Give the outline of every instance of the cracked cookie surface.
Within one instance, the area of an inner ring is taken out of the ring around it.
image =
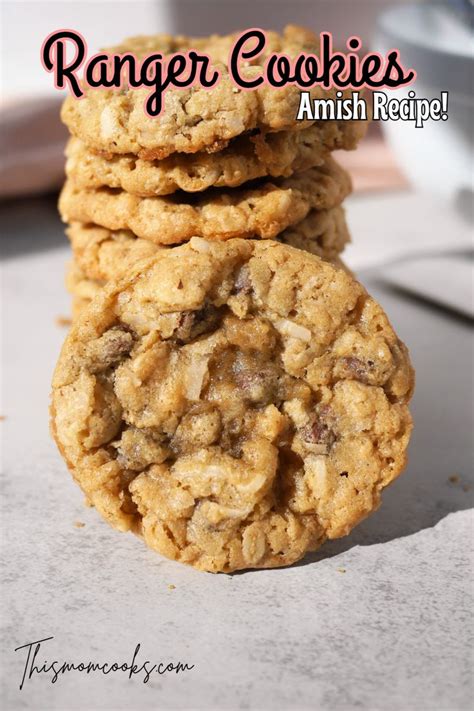
[[[379,505],[381,491],[403,470],[411,425],[407,404],[413,388],[413,374],[405,346],[399,341],[383,311],[354,278],[316,257],[277,242],[240,240],[217,243],[195,238],[187,245],[161,252],[140,264],[121,281],[108,283],[72,328],[55,369],[51,410],[52,431],[70,470],[89,500],[113,527],[139,533],[150,547],[170,558],[213,572],[287,565],[320,546],[325,539],[342,536]]]
[[[151,241],[136,237],[132,232],[125,230],[112,231],[95,225],[76,223],[71,224],[66,231],[72,247],[75,267],[79,268],[85,278],[103,281],[121,277],[138,261],[154,255],[163,247]],[[350,240],[343,207],[337,207],[329,210],[311,211],[305,219],[293,226],[288,228],[278,235],[278,241],[294,246],[317,255],[326,260],[332,260],[339,255]]]
[[[326,209],[339,205],[351,190],[351,181],[347,172],[329,156],[324,164],[288,178],[278,178],[271,182],[266,180],[229,190],[213,188],[197,195],[181,192],[165,197],[158,196],[145,198],[109,188],[90,190],[78,187],[71,179],[67,181],[60,196],[59,209],[64,221],[73,222],[93,223],[113,230],[129,230],[139,237],[161,244],[178,244],[196,236],[212,240],[224,240],[236,237],[256,237],[264,239],[274,238],[289,226],[298,223],[305,218],[312,209]]]
[[[73,261],[67,268],[65,281],[67,289],[72,298],[71,303],[71,312],[73,320],[77,319],[83,311],[97,295],[106,284],[108,280],[91,278],[87,276],[85,272],[81,271],[80,267]],[[343,269],[349,274],[354,275],[340,257],[335,256],[327,260],[337,268]],[[124,275],[120,270],[113,278],[119,278]]]
[[[118,90],[86,89],[84,97],[79,100],[69,96],[64,102],[61,114],[62,119],[72,134],[80,138],[92,148],[113,153],[132,153],[147,160],[165,158],[175,152],[192,153],[203,150],[210,152],[220,151],[234,138],[250,130],[270,131],[297,130],[309,125],[309,121],[296,121],[301,89],[292,85],[279,89],[264,85],[252,91],[243,91],[237,88],[226,69],[230,50],[240,33],[231,35],[196,38],[164,35],[133,37],[108,51],[115,53],[131,52],[139,58],[158,51],[166,55],[191,49],[204,52],[211,57],[213,66],[221,72],[220,82],[210,90],[197,87],[179,90],[170,88],[165,94],[164,108],[157,118],[146,116],[143,106],[151,88]],[[319,52],[318,38],[310,31],[300,27],[288,26],[281,35],[274,32],[267,32],[268,41],[265,51],[249,66],[242,70],[248,79],[260,75],[263,64],[271,52],[282,52],[293,58],[303,52]],[[324,133],[324,140],[328,148],[354,148],[365,129],[365,124],[357,121],[328,121]],[[314,98],[334,97],[335,92],[316,87],[310,91]]]
[[[200,192],[210,187],[237,187],[248,181],[266,176],[277,177],[287,177],[298,171],[303,171],[324,163],[328,149],[323,136],[331,130],[330,122],[326,121],[300,131],[247,135],[233,140],[228,147],[217,153],[175,154],[162,160],[144,160],[132,154],[95,153],[77,138],[70,139],[66,149],[66,173],[78,186],[90,189],[104,186],[121,189],[139,196],[167,195],[179,190],[187,192]]]

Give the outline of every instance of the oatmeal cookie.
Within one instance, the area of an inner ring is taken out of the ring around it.
[[[136,237],[132,232],[125,230],[112,231],[92,224],[72,223],[66,231],[71,244],[74,258],[73,266],[75,271],[80,270],[84,278],[94,280],[105,281],[123,276],[136,262],[152,256],[164,248],[153,242]],[[76,289],[70,289],[72,282],[67,285],[71,293],[77,293]]]
[[[105,281],[122,277],[137,261],[151,256],[164,247],[155,243],[135,236],[132,232],[125,230],[112,231],[95,225],[75,222],[70,225],[66,231],[72,247],[75,265],[83,272],[85,278]],[[327,260],[331,260],[339,255],[350,240],[343,207],[337,207],[329,210],[312,211],[299,223],[287,229],[278,235],[278,241],[295,246],[317,255]]]
[[[217,153],[174,154],[163,160],[144,160],[133,154],[94,153],[79,139],[71,138],[66,149],[66,173],[78,186],[89,189],[102,187],[119,188],[132,194],[142,196],[167,195],[179,190],[187,192],[200,192],[210,187],[237,187],[248,181],[267,176],[276,177],[286,177],[324,163],[327,153],[321,134],[328,130],[328,122],[323,122],[300,131],[245,135],[233,140],[228,147]]]
[[[80,223],[73,223],[66,231],[71,242],[74,258],[66,272],[66,287],[72,297],[72,314],[75,319],[109,280],[121,278],[139,261],[155,254],[163,248],[155,243],[135,237],[131,232],[124,230],[114,232],[94,225],[84,225]],[[289,228],[278,236],[278,241],[287,244],[292,245],[321,257],[335,266],[351,273],[339,256],[350,239],[342,206],[325,211],[311,211],[307,218],[293,228]]]
[[[339,205],[352,188],[349,174],[332,159],[328,158],[324,164],[294,176],[228,190],[212,188],[196,196],[186,193],[176,193],[172,196],[143,198],[109,188],[89,190],[78,187],[71,179],[66,182],[60,197],[59,207],[63,220],[97,224],[112,230],[130,229],[136,236],[161,244],[176,244],[189,240],[193,235],[213,240],[224,240],[236,237],[246,237],[273,238],[288,227],[303,220],[311,209],[325,209]]]
[[[108,280],[91,278],[86,275],[74,261],[68,265],[66,273],[66,287],[72,298],[71,303],[71,314],[73,320],[77,319],[82,312],[86,309],[93,299],[106,284]],[[328,261],[337,268],[343,269],[349,274],[354,275],[340,257],[331,257]],[[120,272],[120,274],[115,276],[115,279],[122,277],[125,272]]]
[[[231,240],[222,243],[193,238],[187,245],[161,252],[142,262],[119,282],[108,282],[78,320],[67,337],[54,374],[51,413],[52,433],[74,477],[91,503],[114,528],[139,533],[150,547],[170,558],[213,572],[288,565],[328,539],[342,536],[380,504],[381,490],[400,474],[405,464],[411,421],[407,406],[413,387],[413,374],[405,346],[399,341],[382,309],[351,276],[317,257],[274,241]]]
[[[311,210],[301,222],[290,226],[276,237],[277,241],[316,255],[327,261],[335,261],[351,240],[345,217],[344,207],[340,206],[327,210]]]
[[[204,52],[210,56],[213,67],[221,72],[220,82],[210,90],[198,86],[180,90],[171,88],[165,93],[164,108],[158,117],[149,117],[144,110],[144,104],[151,88],[115,90],[86,88],[84,96],[79,100],[69,96],[64,103],[61,116],[72,134],[80,138],[91,148],[112,153],[132,153],[146,160],[163,159],[175,152],[192,153],[199,151],[217,152],[225,148],[232,139],[251,130],[272,131],[295,130],[307,127],[310,121],[296,121],[301,89],[293,85],[277,89],[265,84],[252,91],[243,91],[237,88],[228,72],[227,65],[229,53],[240,32],[232,35],[202,38],[162,35],[135,37],[107,50],[114,53],[130,52],[140,58],[157,51],[166,55],[191,49]],[[319,40],[311,31],[289,25],[281,35],[269,31],[266,49],[243,73],[249,78],[261,75],[262,67],[269,53],[282,52],[293,58],[302,52],[319,52]],[[327,125],[323,134],[327,148],[354,148],[365,129],[364,121],[324,121]],[[334,98],[335,92],[316,87],[310,91],[314,98]]]

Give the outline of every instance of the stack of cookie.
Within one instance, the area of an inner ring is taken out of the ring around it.
[[[167,92],[164,114],[153,120],[142,112],[146,91],[89,91],[81,101],[66,99],[62,115],[73,135],[67,149],[67,181],[59,203],[75,256],[67,282],[75,300],[76,319],[63,348],[53,380],[52,431],[65,460],[89,501],[112,526],[140,534],[149,546],[169,557],[212,572],[288,565],[328,539],[344,535],[379,504],[381,490],[402,471],[412,423],[407,408],[414,379],[406,350],[380,308],[341,265],[339,256],[349,238],[341,203],[350,190],[350,178],[330,155],[335,148],[354,148],[365,127],[353,121],[296,122],[299,91],[294,87],[240,92],[226,73],[225,61],[235,36],[201,39],[158,37],[133,39],[113,52],[171,53],[191,48],[205,50],[223,75],[213,91],[198,89]],[[269,32],[267,50],[293,55],[316,48],[313,34],[290,26],[282,36]]]
[[[91,91],[83,100],[67,99],[62,116],[73,135],[67,147],[66,182],[60,201],[60,214],[70,225],[68,233],[75,256],[66,281],[73,296],[75,313],[90,300],[105,282],[127,271],[136,260],[149,256],[164,246],[176,246],[196,236],[211,240],[225,240],[236,237],[266,239],[277,239],[336,262],[349,237],[341,204],[352,188],[349,176],[330,155],[335,148],[353,149],[366,129],[363,122],[341,121],[309,122],[295,120],[300,91],[294,86],[277,91],[268,87],[250,92],[239,91],[226,74],[224,63],[236,37],[191,38],[162,36],[135,38],[111,50],[114,54],[133,51],[138,57],[156,50],[166,54],[193,48],[207,51],[224,76],[212,92],[200,88],[166,93],[164,114],[158,118],[149,118],[142,110],[147,89],[122,93]],[[299,28],[289,27],[282,36],[269,32],[266,52],[258,58],[261,66],[269,52],[280,51],[291,56],[317,48],[315,35]]]

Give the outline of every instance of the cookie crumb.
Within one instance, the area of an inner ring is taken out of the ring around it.
[[[346,569],[342,567],[338,567],[337,570],[337,572],[342,573],[346,573]]]
[[[59,327],[67,327],[71,325],[72,324],[72,320],[71,318],[60,315],[56,317],[55,322]]]
[[[77,520],[75,521],[74,522],[74,526],[77,528],[81,528],[85,527],[85,523]]]
[[[2,415],[0,415],[0,421],[4,421],[6,420],[6,416]]]
[[[454,474],[454,475],[449,476],[448,481],[453,484],[458,484],[460,480],[460,479],[459,475]]]
[[[168,587],[169,590],[173,590],[176,589],[176,586],[172,584],[169,584]]]

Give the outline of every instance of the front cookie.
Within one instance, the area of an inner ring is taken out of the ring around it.
[[[52,429],[61,452],[88,499],[113,527],[142,534],[147,544],[167,557],[213,572],[288,565],[319,546],[325,539],[342,536],[379,505],[381,490],[402,471],[412,423],[407,407],[414,380],[406,350],[395,334],[382,310],[353,278],[316,257],[279,243],[234,240],[218,244],[195,239],[181,248],[161,251],[118,283],[109,283],[77,322],[66,340],[53,378]]]

